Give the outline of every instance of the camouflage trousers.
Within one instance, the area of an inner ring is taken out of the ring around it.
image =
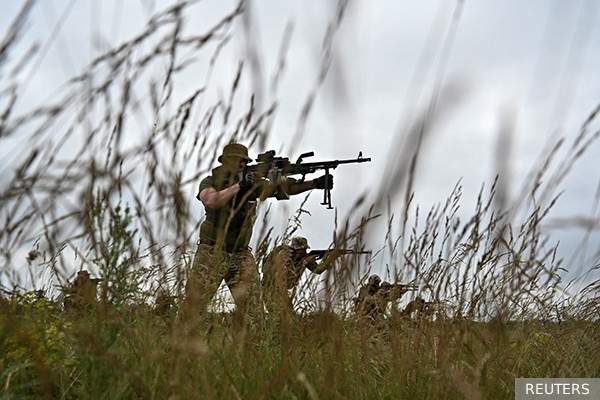
[[[235,302],[236,308],[235,315],[244,319],[250,318],[254,322],[262,320],[263,309],[260,299],[260,293],[258,267],[249,248],[233,253],[229,253],[214,246],[199,244],[195,256],[191,272],[188,277],[186,286],[185,311],[186,317],[197,317],[205,314],[222,281],[225,280]]]
[[[286,315],[290,315],[294,313],[293,306],[293,290],[288,290],[284,282],[277,282],[272,279],[271,280],[264,278],[262,282],[262,292],[265,305],[270,316],[276,319]]]

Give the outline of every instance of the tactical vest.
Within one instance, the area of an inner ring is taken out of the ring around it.
[[[232,253],[247,249],[250,242],[255,218],[256,204],[255,198],[244,199],[244,194],[239,192],[230,201],[218,210],[205,210],[205,219],[200,228],[200,243],[224,248],[227,252]],[[219,167],[213,170],[213,174],[203,179],[200,185],[200,191],[205,189],[211,187],[219,191],[232,185],[239,180],[235,177],[221,177],[222,171]]]

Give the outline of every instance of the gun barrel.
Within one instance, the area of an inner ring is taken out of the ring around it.
[[[419,288],[415,285],[403,284],[394,283],[396,284],[391,284],[387,285],[387,288],[391,290],[397,289],[405,291],[412,290],[416,290]]]
[[[370,254],[373,252],[370,250],[361,250],[345,249],[341,249],[340,251],[347,254]]]
[[[371,162],[371,158],[370,158],[358,157],[360,158],[352,159],[336,160],[333,162],[340,164],[359,163],[367,162]]]
[[[337,251],[344,255],[353,254],[372,254],[372,250],[363,250],[341,249],[330,249],[328,250],[312,250],[307,254],[312,255],[321,255],[321,256],[329,252],[332,252]]]
[[[288,170],[285,171],[286,173],[291,175],[298,174],[302,174],[314,172],[317,170],[326,169],[336,169],[338,165],[345,164],[362,163],[367,162],[371,162],[371,158],[364,158],[360,157],[362,158],[351,159],[333,160],[318,162],[302,163],[290,164]]]

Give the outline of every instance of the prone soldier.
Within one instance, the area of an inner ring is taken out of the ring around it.
[[[407,292],[418,288],[414,285],[401,284],[397,283],[392,284],[386,281],[382,282],[380,277],[376,274],[370,276],[366,284],[362,286],[359,290],[358,296],[354,300],[354,310],[357,315],[374,319],[383,317],[387,308],[387,303],[398,300]]]
[[[434,311],[436,302],[425,301],[424,299],[418,296],[416,298],[408,303],[405,308],[401,313],[402,316],[406,318],[410,318],[414,317],[419,318],[431,315]]]

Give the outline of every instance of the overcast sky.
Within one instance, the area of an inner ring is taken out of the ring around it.
[[[597,23],[600,13],[596,0],[553,1],[545,0],[450,1],[444,0],[402,1],[350,1],[341,24],[334,34],[331,66],[322,85],[318,78],[323,59],[323,42],[338,7],[335,1],[250,1],[247,18],[235,22],[231,41],[226,45],[211,78],[203,105],[227,92],[240,59],[254,60],[252,79],[244,86],[245,102],[251,92],[257,93],[257,105],[264,110],[276,99],[278,108],[266,148],[251,147],[253,154],[273,148],[295,159],[301,152],[314,151],[316,160],[356,157],[359,151],[373,160],[370,164],[343,166],[334,171],[335,188],[331,196],[340,220],[344,220],[359,194],[396,193],[395,183],[384,179],[396,159],[402,155],[411,125],[419,115],[424,115],[433,93],[439,89],[442,100],[418,165],[415,184],[416,202],[424,209],[444,201],[459,180],[463,187],[462,212],[468,218],[482,184],[490,185],[497,171],[496,145],[499,132],[506,128],[515,134],[505,178],[509,184],[509,198],[517,197],[523,181],[537,165],[548,142],[562,136],[573,141],[583,122],[600,102],[600,30]],[[174,2],[121,0],[72,1],[38,1],[30,17],[25,37],[19,42],[22,53],[35,41],[41,46],[36,61],[19,79],[27,79],[24,107],[45,101],[65,82],[82,71],[93,58],[139,33],[150,16]],[[562,243],[562,256],[570,258],[584,232],[567,228],[560,218],[595,216],[598,231],[598,213],[593,209],[600,180],[600,144],[594,142],[559,189],[566,190],[552,213],[550,235]],[[313,216],[304,218],[301,233],[308,237],[313,248],[324,248],[331,242],[335,213],[320,206],[320,193],[313,193],[306,207]],[[234,1],[204,0],[186,10],[186,32],[202,33],[237,5]],[[206,71],[199,66],[178,77],[176,94],[183,99],[204,83]],[[0,25],[4,32],[22,2],[6,0],[0,4]],[[276,87],[273,83],[286,33],[290,34],[284,72]],[[314,90],[318,94],[309,118],[298,135],[303,105]],[[274,206],[282,222],[300,204],[297,198],[284,205]],[[599,240],[595,234],[584,262],[596,264]],[[383,237],[371,243],[375,247],[382,245]],[[202,206],[198,203],[197,218],[203,215]]]

